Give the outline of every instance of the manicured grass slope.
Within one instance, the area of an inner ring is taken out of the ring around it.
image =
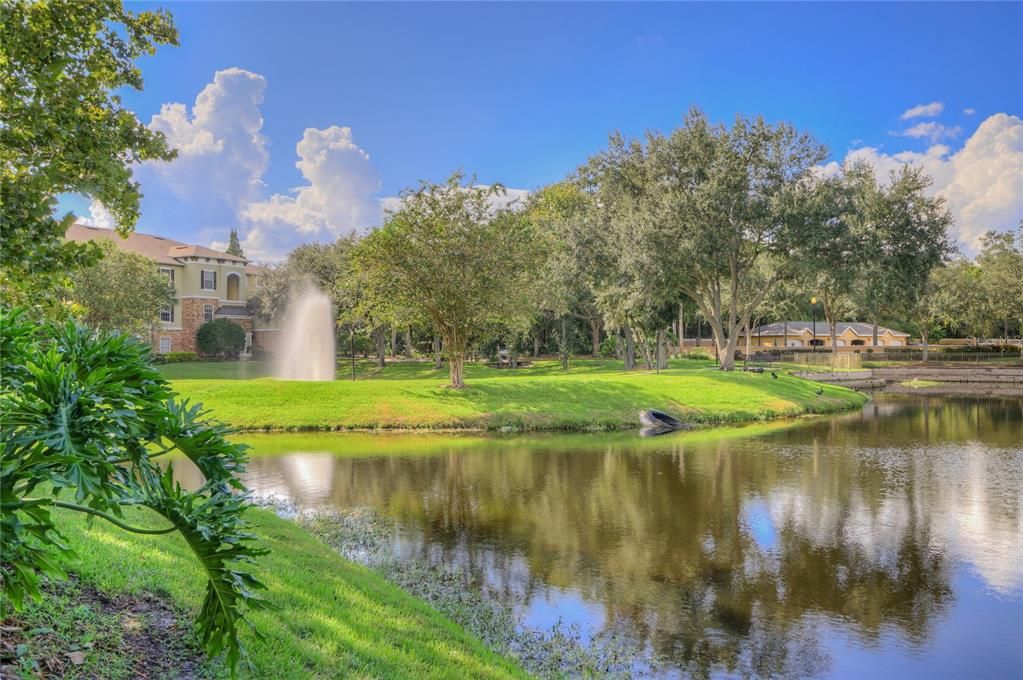
[[[526,676],[513,662],[486,649],[480,641],[422,602],[410,596],[363,567],[348,562],[299,527],[261,509],[249,512],[255,531],[271,554],[261,557],[253,572],[269,587],[264,596],[275,608],[251,613],[250,620],[265,638],[261,640],[246,630],[243,636],[253,664],[241,673],[242,677],[273,678],[514,678]],[[164,593],[193,616],[204,597],[205,581],[185,542],[176,536],[142,536],[130,534],[99,520],[89,530],[80,515],[67,511],[57,511],[58,525],[82,560],[72,567],[81,581],[108,593]],[[156,526],[142,510],[129,513],[129,521],[139,526]]]
[[[462,428],[546,430],[636,427],[639,409],[659,408],[693,422],[710,423],[738,422],[811,413],[835,412],[862,404],[866,397],[841,387],[823,385],[823,395],[816,394],[819,384],[782,374],[774,380],[769,373],[717,372],[702,362],[678,362],[668,371],[621,371],[619,362],[576,361],[566,374],[553,362],[540,362],[534,367],[512,371],[468,365],[465,390],[446,389],[447,372],[422,363],[394,364],[382,369],[359,366],[359,379],[323,383],[280,381],[268,378],[250,380],[174,379],[174,386],[181,396],[203,403],[218,418],[243,429]]]

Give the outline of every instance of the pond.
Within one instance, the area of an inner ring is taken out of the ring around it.
[[[1022,677],[1023,662],[1023,401],[1010,399],[915,398],[880,395],[860,412],[827,418],[644,438],[634,433],[497,437],[425,435],[248,435],[253,452],[246,481],[256,493],[282,495],[305,507],[368,507],[394,520],[393,550],[399,555],[467,570],[515,604],[528,624],[544,626],[559,620],[594,631],[618,625],[639,637],[651,655],[664,660],[662,675],[852,677]]]

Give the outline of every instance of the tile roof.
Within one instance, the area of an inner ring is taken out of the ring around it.
[[[836,322],[836,333],[840,335],[849,330],[860,337],[873,337],[873,325],[861,322]],[[804,333],[813,334],[814,324],[808,321],[787,321],[788,332],[793,335]],[[760,326],[754,329],[754,334],[775,335],[783,335],[785,322],[776,322]],[[816,322],[816,336],[828,336],[832,330],[827,322]],[[888,333],[900,337],[909,337],[908,333],[878,325],[878,334]]]
[[[144,255],[160,264],[178,265],[183,264],[176,258],[189,257],[206,257],[245,263],[247,259],[201,246],[186,244],[176,240],[154,235],[133,232],[126,238],[119,237],[115,230],[75,223],[69,227],[65,235],[66,240],[80,242],[102,239],[113,241],[119,248]]]

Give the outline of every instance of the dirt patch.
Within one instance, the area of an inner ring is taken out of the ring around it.
[[[74,579],[67,582],[53,582],[46,587],[43,602],[3,621],[0,638],[0,678],[128,678],[189,680],[208,677],[208,666],[192,632],[191,623],[165,598],[150,594],[134,595],[108,595]]]

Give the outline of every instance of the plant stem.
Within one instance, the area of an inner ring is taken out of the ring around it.
[[[100,517],[121,528],[132,533],[157,535],[170,533],[178,529],[174,526],[162,529],[145,529],[131,526],[126,524],[110,514],[85,506],[58,500],[54,500],[54,506],[77,511]]]

